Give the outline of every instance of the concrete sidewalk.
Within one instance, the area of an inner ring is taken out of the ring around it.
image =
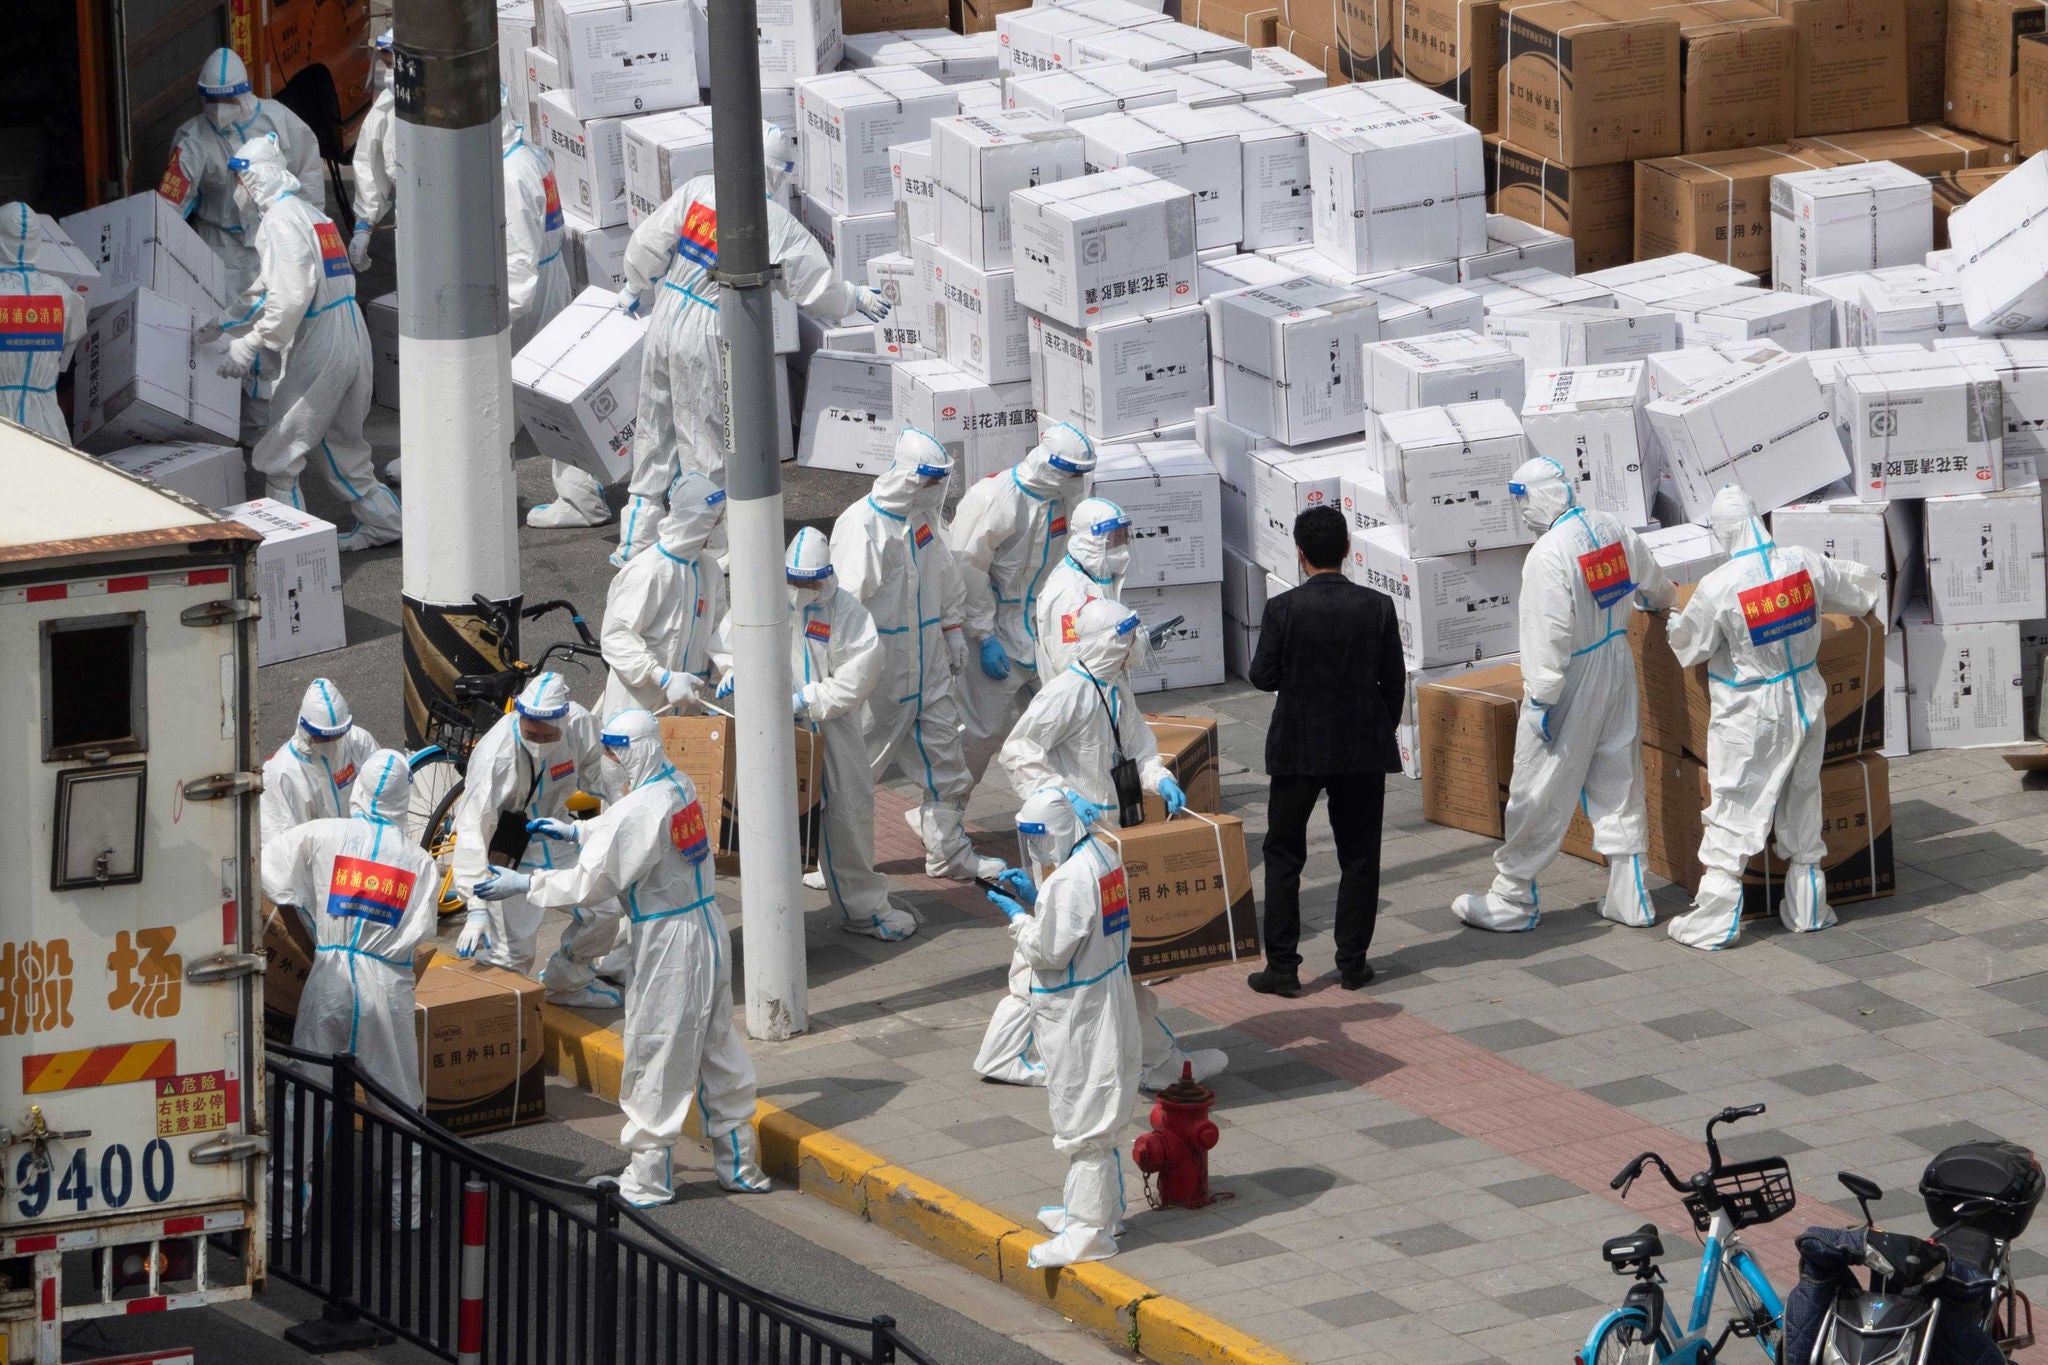
[[[1688,1296],[1697,1248],[1677,1199],[1646,1180],[1623,1206],[1607,1182],[1638,1151],[1659,1149],[1683,1175],[1704,1164],[1702,1123],[1725,1104],[1768,1103],[1768,1115],[1730,1130],[1727,1155],[1789,1157],[1802,1207],[1748,1237],[1782,1290],[1795,1278],[1790,1238],[1809,1224],[1848,1221],[1835,1171],[1852,1168],[1883,1183],[1890,1225],[1925,1228],[1914,1187],[1929,1155],[1952,1142],[1993,1134],[2048,1151],[2048,803],[1987,751],[1923,755],[1892,766],[1898,897],[1843,908],[1838,930],[1795,938],[1769,922],[1720,955],[1680,949],[1662,933],[1609,926],[1593,913],[1605,872],[1562,858],[1544,879],[1549,913],[1531,934],[1495,937],[1457,926],[1448,903],[1491,877],[1491,841],[1423,822],[1418,784],[1390,777],[1376,982],[1358,994],[1336,989],[1327,928],[1336,870],[1326,826],[1312,831],[1304,995],[1286,1001],[1250,994],[1239,969],[1210,970],[1163,986],[1167,1021],[1188,1045],[1225,1047],[1232,1067],[1220,1081],[1214,1183],[1231,1197],[1203,1211],[1146,1211],[1131,1168],[1132,1219],[1115,1271],[1196,1308],[1301,1362],[1563,1362],[1625,1287],[1599,1260],[1599,1242],[1653,1219],[1664,1229],[1676,1302]],[[824,908],[810,915],[811,1033],[785,1044],[752,1044],[765,1102],[1027,1228],[1061,1187],[1042,1091],[983,1084],[970,1065],[1010,958],[999,915],[970,889],[925,880],[897,789],[878,795],[879,860],[927,920],[915,939],[894,946],[839,932]],[[1221,719],[1224,809],[1246,818],[1256,865],[1265,785],[1257,772],[1271,699],[1237,685],[1145,698],[1149,709]],[[989,781],[970,810],[986,852],[1008,855],[1014,800]],[[2021,1249],[2023,1288],[2048,1294],[2048,1257]],[[1655,895],[1667,917],[1685,898],[1664,886]]]

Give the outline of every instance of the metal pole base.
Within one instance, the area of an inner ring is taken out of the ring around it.
[[[286,1342],[309,1354],[322,1355],[344,1351],[363,1350],[393,1344],[396,1339],[393,1333],[377,1327],[363,1319],[350,1306],[330,1304],[324,1307],[322,1317],[287,1329],[283,1336]]]

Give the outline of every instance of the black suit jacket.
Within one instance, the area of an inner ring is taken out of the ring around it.
[[[1250,668],[1250,682],[1259,689],[1279,693],[1265,745],[1268,775],[1313,776],[1358,772],[1393,772],[1401,769],[1395,733],[1405,694],[1405,668],[1397,618],[1391,599],[1379,591],[1349,582],[1338,573],[1323,573],[1267,601],[1263,613],[1260,642]]]

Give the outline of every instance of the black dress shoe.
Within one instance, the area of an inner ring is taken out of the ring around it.
[[[1256,993],[1289,997],[1298,996],[1301,988],[1298,974],[1293,972],[1282,973],[1270,967],[1249,974],[1247,984]]]
[[[1340,970],[1340,985],[1344,990],[1351,991],[1359,990],[1372,981],[1375,976],[1375,969],[1368,962],[1355,969]]]

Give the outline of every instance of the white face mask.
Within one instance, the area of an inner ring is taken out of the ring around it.
[[[232,128],[242,112],[238,101],[206,101],[205,112],[211,126],[219,131],[225,132]]]
[[[233,194],[233,200],[236,208],[245,219],[259,216],[259,209],[243,187],[238,183]]]

